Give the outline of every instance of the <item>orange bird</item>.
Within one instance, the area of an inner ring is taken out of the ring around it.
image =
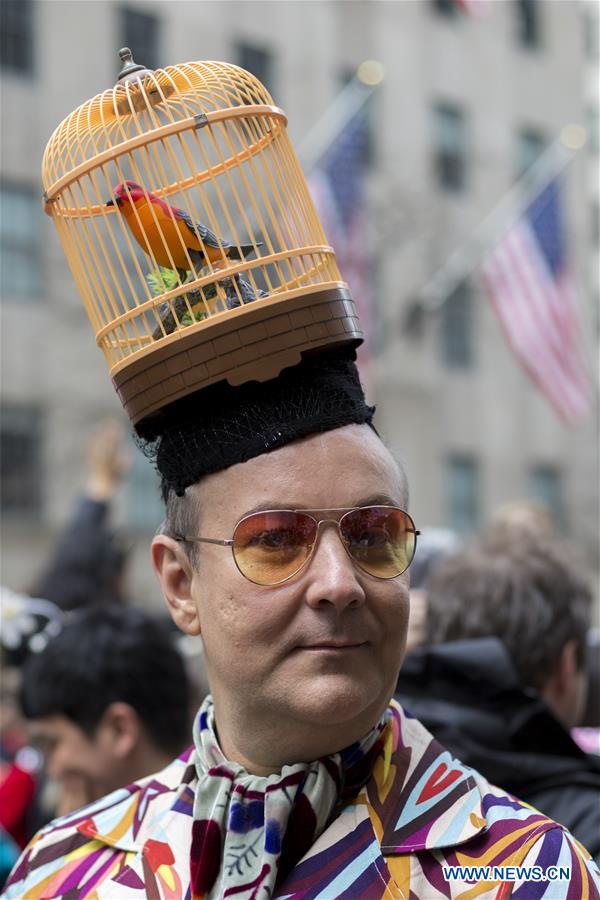
[[[128,181],[115,188],[113,198],[107,202],[107,206],[116,205],[122,213],[134,237],[143,250],[159,265],[171,269],[176,268],[181,275],[191,270],[190,261],[198,271],[209,262],[213,263],[222,262],[224,257],[231,259],[242,259],[262,244],[245,244],[238,246],[220,238],[202,223],[193,221],[185,211],[170,205],[138,184]]]

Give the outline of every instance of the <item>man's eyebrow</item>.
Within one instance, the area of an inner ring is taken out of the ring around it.
[[[353,504],[358,507],[365,506],[373,506],[377,505],[390,506],[398,506],[400,501],[398,497],[394,498],[385,493],[379,493],[360,499],[357,503]]]
[[[341,507],[309,507],[305,505],[294,502],[284,503],[272,501],[267,501],[257,505],[248,510],[245,515],[272,510],[313,510],[318,511],[336,508],[349,509],[360,507],[373,506],[379,505],[384,506],[396,506],[401,505],[398,500],[385,493],[379,493],[358,499]]]

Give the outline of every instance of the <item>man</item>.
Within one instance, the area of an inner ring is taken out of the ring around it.
[[[172,640],[167,627],[144,612],[120,606],[82,611],[38,654],[30,657],[23,670],[20,698],[24,713],[29,721],[31,737],[44,753],[47,774],[60,786],[58,813],[63,815],[163,767],[189,743],[190,688],[182,659]]]
[[[586,678],[586,639],[590,618],[591,598],[589,588],[554,541],[530,529],[526,532],[520,527],[497,529],[488,540],[457,555],[440,567],[429,583],[426,639],[431,643],[407,659],[399,680],[397,696],[451,752],[495,782],[568,827],[599,862],[600,858],[600,759],[582,751],[568,733],[580,720],[585,704]]]
[[[55,603],[59,608],[66,611],[123,601],[127,555],[124,543],[110,525],[110,514],[117,491],[131,464],[131,455],[125,446],[123,427],[115,420],[108,419],[100,423],[89,436],[86,449],[87,476],[84,491],[42,571],[32,586],[31,593]]]
[[[537,897],[598,897],[598,873],[588,856],[561,827],[488,784],[482,777],[455,760],[414,720],[390,702],[404,650],[408,615],[408,568],[417,534],[407,513],[407,478],[369,425],[373,411],[365,405],[351,356],[337,352],[330,362],[309,357],[273,382],[234,389],[219,385],[180,405],[160,427],[156,454],[167,502],[167,522],[153,543],[153,562],[173,619],[184,632],[202,638],[212,692],[194,722],[194,747],[164,771],[51,825],[36,838],[12,874],[7,897],[187,898],[348,897],[455,897],[476,892],[505,897],[529,879],[563,877],[533,884]],[[470,874],[443,867],[467,864],[526,867],[478,873],[487,882],[474,886]]]

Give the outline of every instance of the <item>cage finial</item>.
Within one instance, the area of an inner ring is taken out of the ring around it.
[[[126,81],[142,79],[148,74],[152,74],[152,70],[147,69],[145,66],[135,63],[131,49],[126,47],[119,50],[119,56],[123,64],[123,66],[117,77],[117,81],[121,83]]]

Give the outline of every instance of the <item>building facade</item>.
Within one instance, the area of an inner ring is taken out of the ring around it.
[[[253,70],[289,115],[291,136],[296,145],[334,99],[345,79],[365,58],[382,62],[386,76],[369,102],[368,227],[374,290],[370,392],[377,403],[380,431],[410,471],[413,515],[419,526],[449,527],[467,535],[484,526],[504,503],[523,498],[541,499],[555,516],[559,530],[576,543],[589,570],[598,571],[598,499],[597,380],[593,373],[593,404],[586,422],[576,428],[564,426],[512,355],[476,272],[459,284],[436,314],[422,314],[416,301],[431,276],[474,231],[527,168],[569,123],[588,126],[590,138],[565,171],[562,188],[590,368],[595,370],[598,329],[599,194],[597,180],[597,4],[581,0],[481,2],[480,14],[467,16],[453,0],[360,0],[184,2],[177,0],[80,0],[3,0],[2,14],[2,154],[0,163],[2,324],[1,410],[3,583],[26,590],[83,485],[85,435],[100,417],[122,414],[53,228],[41,209],[40,163],[45,144],[55,127],[73,108],[114,83],[120,46],[131,46],[137,60],[151,67],[197,59],[226,59]],[[161,521],[156,482],[148,463],[140,455],[119,500],[116,517],[132,542],[131,594],[152,607],[160,602],[147,560],[150,537]]]

